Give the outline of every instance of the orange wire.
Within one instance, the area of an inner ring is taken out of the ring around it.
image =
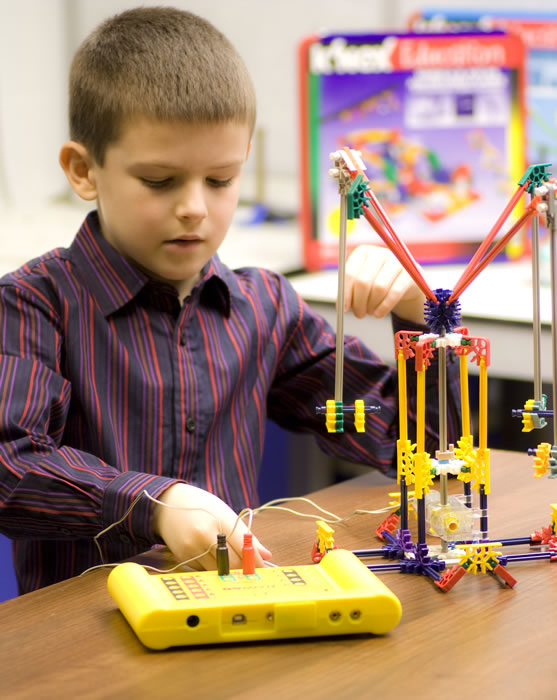
[[[403,249],[397,248],[395,244],[377,221],[368,207],[363,206],[362,210],[366,219],[387,246],[394,254],[417,285],[427,297],[438,304],[438,300],[416,268],[412,264],[413,260],[410,253],[407,254]]]
[[[487,250],[505,222],[509,215],[528,186],[530,182],[529,180],[519,187],[497,220],[492,228],[471,259],[454,287],[453,296],[472,272],[477,263]],[[452,296],[449,300],[451,302]]]
[[[535,209],[529,209],[511,228],[504,237],[499,240],[482,260],[464,281],[460,281],[449,298],[448,303],[459,297],[462,293],[488,264],[497,256],[508,242],[537,212]]]
[[[428,298],[438,304],[438,300],[423,277],[415,260],[408,248],[397,235],[389,221],[379,202],[370,188],[367,192],[373,204],[375,211],[390,234],[391,238],[388,237],[371,211],[368,207],[362,205],[362,210],[367,221],[397,258],[417,285]],[[343,148],[358,174],[360,174],[365,182],[369,184],[369,180],[362,169],[352,157],[349,146]]]

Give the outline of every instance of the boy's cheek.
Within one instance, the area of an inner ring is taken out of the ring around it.
[[[153,220],[160,219],[161,215],[167,210],[170,214],[171,208],[169,205],[163,206],[160,199],[155,199],[149,192],[145,192],[145,187],[142,190],[137,192],[130,203],[133,211],[128,211],[127,216],[131,216],[139,220]]]

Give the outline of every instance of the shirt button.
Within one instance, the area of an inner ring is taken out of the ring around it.
[[[130,544],[131,540],[129,536],[126,534],[121,534],[120,537],[120,541],[125,544]]]
[[[185,424],[187,432],[192,433],[194,432],[196,428],[196,424],[194,419],[190,417],[188,417]]]
[[[186,332],[184,331],[182,331],[180,335],[180,341],[181,345],[186,345],[187,339]]]

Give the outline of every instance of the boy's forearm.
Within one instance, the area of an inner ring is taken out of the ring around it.
[[[81,539],[90,540],[102,531],[107,530],[102,537],[103,544],[110,546],[133,545],[139,549],[146,549],[159,541],[151,526],[151,513],[154,505],[146,498],[137,498],[144,490],[155,497],[176,480],[149,474],[129,471],[122,473],[91,454],[66,447],[38,455],[21,441],[4,442],[11,459],[0,460],[0,481],[5,485],[0,498],[0,530],[11,539],[64,540]],[[118,522],[130,508],[129,516]]]

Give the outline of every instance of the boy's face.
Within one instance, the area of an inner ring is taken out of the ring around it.
[[[107,148],[104,165],[93,164],[88,174],[97,192],[99,214],[103,235],[113,246],[133,263],[156,279],[172,284],[183,298],[189,293],[201,270],[223,241],[238,202],[240,177],[249,149],[249,126],[230,122],[216,125],[196,125],[179,122],[166,123],[143,120],[125,127],[119,140]]]

